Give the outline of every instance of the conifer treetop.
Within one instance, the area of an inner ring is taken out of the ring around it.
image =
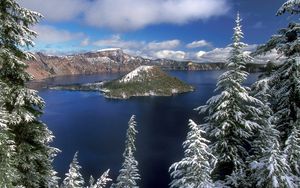
[[[84,180],[80,172],[81,166],[79,165],[77,157],[78,157],[78,153],[77,151],[74,155],[73,159],[70,165],[69,171],[70,172],[66,173],[66,178],[64,179],[62,187],[65,188],[82,188],[84,185]]]
[[[132,154],[136,151],[135,142],[135,138],[137,133],[138,133],[136,129],[137,124],[135,120],[135,114],[134,116],[133,114],[128,123],[129,126],[126,134],[125,149],[123,156],[134,155]]]
[[[234,33],[232,38],[233,42],[231,45],[232,50],[230,51],[230,55],[227,61],[226,65],[229,70],[232,70],[232,72],[229,71],[228,74],[229,74],[233,77],[232,79],[240,83],[241,83],[245,80],[248,75],[248,73],[242,70],[246,69],[245,68],[245,65],[250,62],[254,59],[247,54],[243,52],[243,48],[247,46],[245,43],[241,42],[241,41],[244,37],[242,30],[241,20],[242,21],[238,12],[237,15],[235,22],[236,24],[234,28],[233,27]]]
[[[109,173],[110,169],[108,169],[108,170],[104,172],[96,182],[95,185],[90,187],[91,188],[105,188],[108,183],[112,181],[113,180],[109,178]],[[90,180],[90,184],[93,184],[93,182],[94,181]]]
[[[289,0],[287,1],[281,6],[277,12],[277,15],[281,15],[287,12],[291,14],[299,14],[300,12],[300,0]]]
[[[235,21],[236,25],[233,30],[234,30],[234,34],[232,40],[233,38],[233,42],[231,46],[234,48],[240,48],[244,47],[243,43],[241,43],[241,39],[245,38],[244,37],[244,35],[242,31],[242,24],[241,26],[242,18],[241,20],[240,15],[238,11],[237,16]]]
[[[140,178],[138,167],[138,161],[135,159],[134,154],[135,150],[136,152],[135,142],[137,131],[135,128],[136,126],[135,115],[133,115],[128,123],[128,127],[126,137],[125,146],[125,150],[123,154],[124,160],[122,167],[119,172],[121,172],[120,173],[117,178],[117,182],[113,184],[112,184],[111,188],[137,188],[139,187],[137,181],[141,179]]]
[[[214,164],[215,158],[211,153],[209,147],[206,145],[210,142],[201,135],[206,133],[193,121],[189,119],[189,131],[186,140],[183,144],[184,152],[184,158],[180,161],[172,164],[169,170],[173,179],[173,180],[170,184],[172,188],[191,187],[208,188],[213,186],[213,184],[210,175]]]

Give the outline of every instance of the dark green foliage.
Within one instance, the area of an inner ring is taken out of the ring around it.
[[[161,96],[170,96],[174,94],[188,92],[193,91],[193,87],[189,86],[178,79],[174,77],[169,76],[158,68],[154,67],[153,70],[154,73],[150,76],[145,74],[142,71],[139,76],[141,79],[134,81],[126,82],[122,82],[118,79],[110,82],[104,83],[103,87],[106,96],[110,98],[128,98],[132,96],[146,96],[150,95]]]
[[[265,113],[263,117],[265,118],[265,123],[261,122],[259,131],[256,138],[253,143],[255,151],[252,157],[253,160],[251,164],[252,174],[252,180],[256,180],[254,185],[258,187],[299,187],[299,129],[300,99],[300,83],[299,79],[300,71],[300,23],[291,23],[285,28],[279,30],[277,35],[272,36],[270,40],[264,45],[260,46],[252,55],[258,55],[267,53],[276,50],[279,56],[283,56],[285,60],[276,66],[270,67],[270,71],[259,81],[254,85],[253,94],[262,99],[266,105],[262,109]],[[278,11],[278,16],[286,12],[299,14],[300,1],[296,0],[287,0]]]
[[[24,51],[24,48],[34,46],[32,40],[37,34],[29,28],[39,21],[41,15],[35,12],[33,12],[19,6],[15,0],[0,0],[0,81],[4,83],[5,93],[2,93],[3,103],[3,108],[8,112],[8,121],[7,123],[10,139],[14,141],[15,147],[15,153],[11,157],[13,160],[13,168],[17,169],[16,175],[17,179],[12,184],[16,186],[25,186],[26,188],[47,187],[56,184],[52,177],[55,173],[52,169],[51,164],[53,156],[57,152],[55,148],[50,148],[49,143],[53,138],[52,134],[43,123],[38,120],[42,112],[44,105],[44,101],[38,96],[37,92],[26,88],[25,83],[31,79],[30,75],[25,72],[26,65],[23,61],[27,60],[33,56],[29,53]]]
[[[105,94],[109,97],[117,98],[121,98],[123,97],[123,93],[127,96],[135,96],[142,95],[151,91],[156,95],[161,96],[169,96],[173,95],[172,90],[172,89],[176,88],[179,91],[183,93],[185,92],[189,92],[193,90],[191,86],[185,84],[181,81],[178,79],[174,77],[162,77],[158,79],[154,79],[146,82],[139,82],[121,83],[117,82],[119,81],[114,81],[104,84],[104,88],[109,90],[111,91]]]

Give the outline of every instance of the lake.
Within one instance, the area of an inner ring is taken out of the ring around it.
[[[137,127],[138,133],[136,141],[137,151],[135,155],[139,163],[139,168],[142,180],[139,182],[140,188],[166,188],[171,181],[169,176],[168,169],[171,164],[179,160],[183,157],[183,151],[182,144],[186,137],[188,120],[192,119],[199,124],[204,118],[197,114],[193,109],[204,104],[213,94],[218,76],[221,74],[221,71],[197,71],[193,72],[181,71],[171,71],[169,73],[192,85],[196,88],[195,92],[188,93],[170,97],[140,97],[127,100],[119,100],[105,99],[99,92],[62,91],[43,89],[39,89],[39,93],[44,99],[46,103],[45,113],[41,118],[55,135],[55,139],[52,145],[63,151],[55,158],[54,166],[60,177],[64,178],[64,174],[68,171],[69,165],[75,152],[79,150],[79,161],[82,168],[82,173],[88,182],[88,176],[93,175],[96,179],[107,169],[111,169],[110,176],[114,181],[117,176],[123,160],[122,155],[124,148],[126,131],[130,117],[134,114],[136,115]],[[120,74],[101,74],[97,75],[85,75],[58,77],[45,80],[44,84],[49,85],[79,83],[84,83],[117,78]],[[258,73],[250,75],[246,83],[248,85],[257,79]]]

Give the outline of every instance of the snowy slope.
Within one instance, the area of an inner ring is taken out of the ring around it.
[[[105,48],[107,49],[103,49],[97,50],[97,52],[101,52],[114,51],[123,50],[120,48]]]
[[[155,69],[154,68],[154,66],[141,66],[139,67],[122,77],[119,81],[121,83],[126,83],[136,81],[134,82],[142,81],[142,78],[146,75],[147,75],[151,74],[151,70]]]

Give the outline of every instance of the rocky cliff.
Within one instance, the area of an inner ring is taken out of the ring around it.
[[[107,50],[109,51],[90,52],[88,53],[78,54],[67,56],[50,56],[40,53],[35,54],[36,59],[26,63],[29,65],[27,71],[35,77],[35,79],[41,79],[49,77],[65,75],[86,74],[91,74],[105,72],[128,72],[139,66],[143,64],[147,64],[151,61],[138,57],[133,57],[126,54],[121,50]]]
[[[40,53],[35,54],[36,59],[31,61],[27,61],[28,67],[27,71],[34,76],[35,79],[41,79],[58,76],[66,75],[87,74],[91,74],[107,72],[129,72],[142,65],[150,65],[157,66],[165,70],[218,70],[224,68],[224,63],[196,63],[185,61],[184,62],[164,59],[160,59],[154,60],[144,58],[137,56],[132,56],[125,53],[120,49],[108,49],[95,52],[91,52],[85,53],[66,56],[51,56]]]

